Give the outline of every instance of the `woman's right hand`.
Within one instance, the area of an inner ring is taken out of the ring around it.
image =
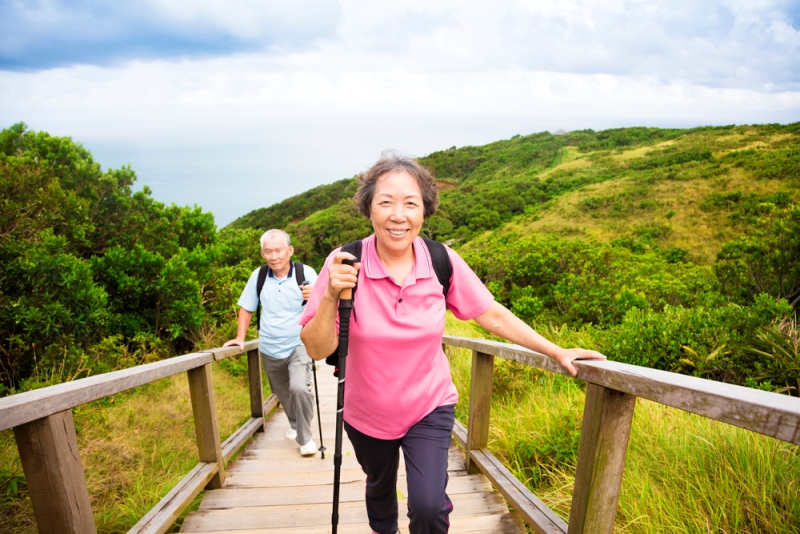
[[[342,262],[345,260],[356,260],[354,255],[344,252],[337,252],[328,268],[328,284],[326,290],[328,297],[337,301],[342,290],[354,288],[357,282],[358,272],[361,267],[360,262],[355,262],[352,266]]]

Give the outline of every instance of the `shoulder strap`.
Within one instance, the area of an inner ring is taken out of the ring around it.
[[[301,286],[305,280],[303,264],[300,262],[294,262],[295,277],[297,285]]]
[[[260,297],[269,269],[268,265],[265,264],[260,267],[257,280],[256,293],[257,300],[256,321],[256,328],[259,330],[260,326],[261,304]]]
[[[431,256],[432,264],[438,280],[443,287],[443,293],[446,298],[449,291],[450,285],[450,281],[452,277],[452,264],[446,249],[445,245],[437,241],[423,238],[427,246]]]
[[[295,274],[296,284],[297,282],[298,288],[302,286],[305,281],[304,270],[303,264],[300,262],[293,262],[293,266]],[[307,301],[303,300],[302,304],[304,307],[307,303]]]

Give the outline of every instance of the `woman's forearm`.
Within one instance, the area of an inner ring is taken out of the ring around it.
[[[474,320],[482,327],[494,334],[514,343],[556,359],[559,352],[562,348],[543,337],[499,303],[493,302],[490,308]]]
[[[605,356],[597,351],[579,348],[565,349],[551,342],[539,334],[499,303],[493,302],[489,309],[475,319],[480,326],[493,333],[521,346],[543,354],[552,358],[569,372],[573,376],[577,376],[578,372],[572,362],[581,359],[606,360]]]

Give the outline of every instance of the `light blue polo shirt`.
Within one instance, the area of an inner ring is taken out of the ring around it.
[[[297,323],[303,310],[303,299],[294,274],[294,262],[292,262],[289,272],[284,279],[275,278],[270,268],[260,295],[262,308],[259,329],[259,350],[263,353],[278,359],[288,358],[296,346],[301,345],[300,336],[301,326]],[[258,301],[256,297],[257,282],[259,269],[256,269],[251,275],[238,301],[240,307],[252,313],[256,312]],[[304,264],[305,280],[313,285],[317,278],[316,271]]]

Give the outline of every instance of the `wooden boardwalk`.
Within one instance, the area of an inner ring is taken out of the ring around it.
[[[334,433],[335,429],[336,381],[329,366],[321,365],[318,374],[324,443],[327,448],[325,459],[321,459],[319,453],[312,457],[301,457],[295,440],[286,440],[284,435],[289,426],[281,409],[268,420],[264,433],[257,433],[237,459],[229,464],[223,489],[206,491],[198,511],[188,514],[180,532],[255,534],[289,533],[306,534],[325,534],[331,532]],[[510,512],[504,500],[483,475],[468,475],[465,470],[464,452],[454,442],[450,448],[448,493],[455,508],[450,517],[451,533],[525,533],[525,527],[517,514]],[[365,476],[358,465],[352,447],[345,434],[341,482],[339,532],[343,534],[370,534],[364,503]],[[408,533],[405,502],[406,484],[401,455],[398,489],[401,533]],[[319,448],[318,427],[315,417],[313,434]]]

